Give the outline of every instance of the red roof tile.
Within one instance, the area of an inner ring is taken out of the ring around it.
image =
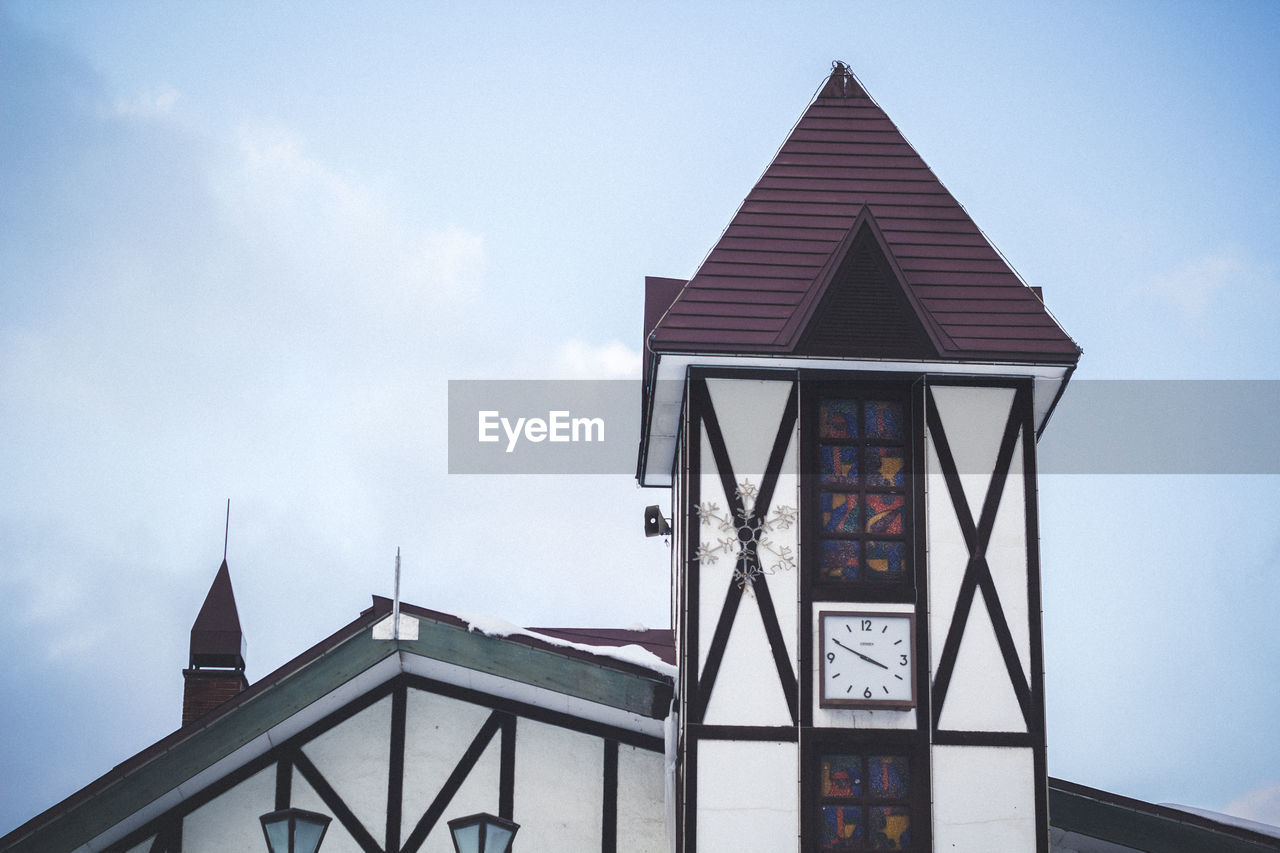
[[[1046,310],[1038,295],[1022,282],[844,65],[839,63],[695,275],[674,297],[664,292],[667,309],[653,326],[651,304],[645,307],[649,346],[656,352],[727,352],[747,354],[818,354],[842,357],[939,358],[949,360],[1011,360],[1075,364],[1080,350]],[[882,313],[868,322],[851,323],[848,335],[833,334],[831,321],[823,324],[821,353],[812,347],[819,312],[837,310],[857,319],[864,297],[854,293],[826,298],[829,288],[869,289],[868,305]],[[861,229],[868,229],[884,257],[877,274],[865,257],[861,279],[845,261]],[[885,322],[883,335],[871,327]]]

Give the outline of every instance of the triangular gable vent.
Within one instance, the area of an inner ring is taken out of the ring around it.
[[[800,339],[795,352],[802,355],[885,358],[935,358],[937,352],[868,222],[864,221],[856,229]]]

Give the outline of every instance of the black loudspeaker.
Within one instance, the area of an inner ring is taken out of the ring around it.
[[[646,536],[651,537],[670,534],[671,528],[668,522],[663,516],[658,505],[646,506],[644,522]]]

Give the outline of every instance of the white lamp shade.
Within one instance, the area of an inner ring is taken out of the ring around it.
[[[317,853],[331,819],[326,815],[294,808],[290,808],[262,815],[260,819],[270,853]]]

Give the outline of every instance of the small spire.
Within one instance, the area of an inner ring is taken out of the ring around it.
[[[184,683],[182,721],[184,726],[204,716],[220,705],[248,688],[245,672],[245,643],[239,620],[227,562],[224,558],[190,632],[189,668],[183,670]]]
[[[243,670],[245,666],[244,658],[245,642],[241,628],[227,563],[224,558],[191,630],[190,657],[190,666],[194,669],[210,667]]]

